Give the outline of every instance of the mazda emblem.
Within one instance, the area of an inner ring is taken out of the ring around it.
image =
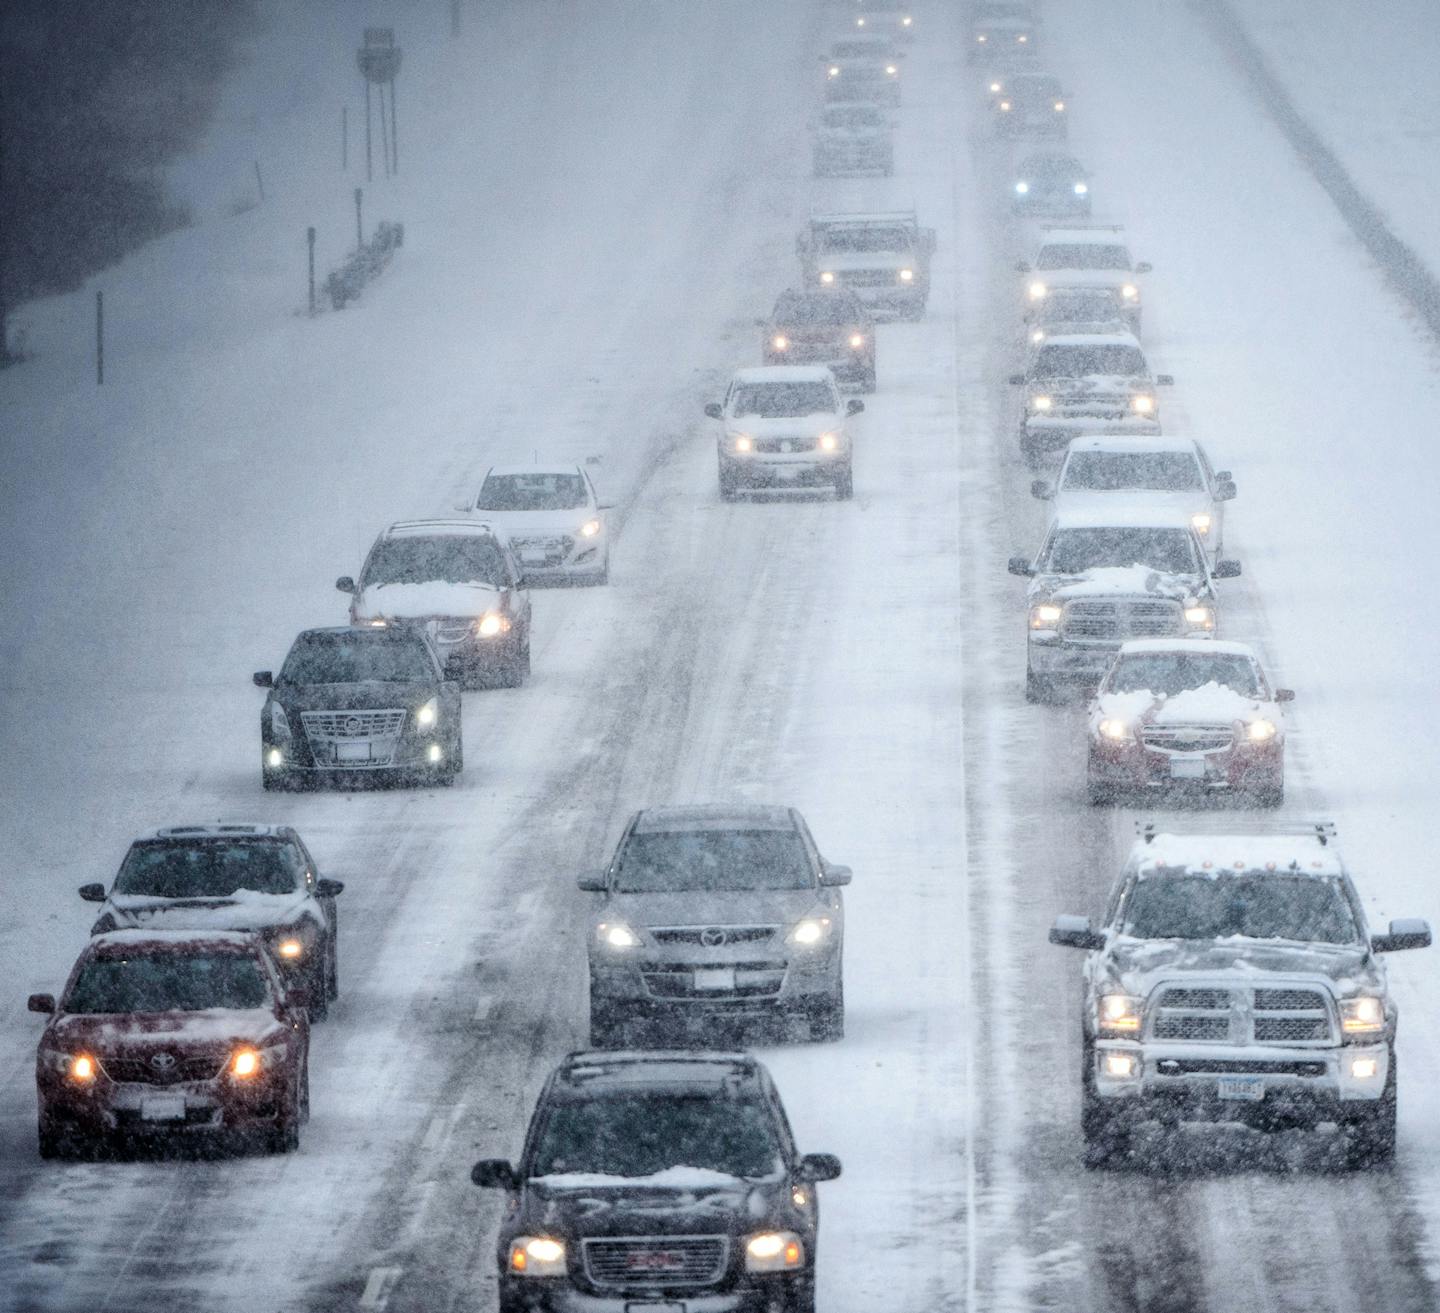
[[[173,1068],[177,1062],[176,1056],[168,1052],[159,1052],[150,1057],[150,1065],[158,1071],[167,1071]]]
[[[723,929],[715,928],[707,928],[701,932],[700,940],[703,946],[714,948],[724,945],[727,940],[727,934]]]

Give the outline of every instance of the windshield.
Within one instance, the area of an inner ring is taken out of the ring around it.
[[[1060,574],[1075,574],[1098,568],[1140,566],[1167,573],[1198,574],[1200,569],[1189,534],[1179,529],[1136,527],[1089,527],[1058,530],[1053,536],[1041,565],[1042,571]]]
[[[1086,243],[1047,245],[1040,250],[1036,266],[1040,270],[1108,270],[1127,271],[1131,269],[1131,263],[1127,249],[1123,246]]]
[[[824,116],[824,125],[829,128],[848,129],[882,128],[886,126],[886,121],[880,110],[869,107],[847,107],[847,108],[827,110]]]
[[[1316,877],[1294,877],[1268,872],[1207,877],[1160,876],[1139,880],[1131,893],[1124,914],[1123,934],[1142,939],[1214,940],[1233,936],[1342,944],[1357,943],[1361,937],[1349,904],[1337,880]]]
[[[901,226],[867,225],[856,225],[826,229],[822,236],[823,247],[828,252],[855,252],[860,253],[909,251],[913,244],[911,231]]]
[[[357,630],[350,633],[304,635],[298,639],[287,657],[281,673],[282,681],[295,685],[348,684],[372,681],[385,682],[423,682],[433,679],[434,673],[422,642],[416,635],[394,630]]]
[[[1143,452],[1094,451],[1072,453],[1063,470],[1061,488],[1067,489],[1103,490],[1190,491],[1203,490],[1204,482],[1197,462],[1193,454],[1181,452]]]
[[[251,1009],[266,1006],[269,996],[267,981],[259,962],[252,956],[233,953],[185,955],[173,951],[120,958],[106,957],[89,960],[81,969],[61,1008],[67,1013],[148,1013],[218,1009]]]
[[[1079,346],[1075,345],[1052,345],[1042,347],[1037,354],[1032,370],[1032,376],[1050,378],[1076,378],[1090,376],[1117,376],[1136,377],[1146,374],[1145,358],[1138,348],[1122,345]]]
[[[1228,688],[1246,697],[1263,698],[1265,692],[1258,668],[1250,658],[1240,654],[1177,652],[1154,652],[1121,656],[1106,682],[1107,692],[1150,691],[1171,696],[1212,684]]]
[[[851,326],[858,324],[863,316],[857,301],[848,295],[819,293],[811,295],[785,297],[778,302],[773,317],[776,324],[825,325]]]
[[[699,830],[632,833],[618,859],[615,890],[622,893],[652,892],[789,890],[809,888],[814,885],[814,876],[799,834],[792,830]]]
[[[765,1107],[754,1103],[715,1097],[635,1093],[553,1105],[546,1117],[536,1144],[531,1174],[539,1176],[566,1173],[602,1174],[629,1178],[646,1177],[673,1167],[700,1168],[748,1179],[769,1176],[783,1169],[783,1159]]]
[[[577,473],[527,473],[506,475],[488,475],[477,498],[476,509],[484,511],[544,511],[578,509],[587,505],[587,492],[584,477]]]
[[[149,841],[132,844],[114,884],[113,893],[170,898],[224,898],[243,890],[266,894],[285,894],[295,892],[303,879],[303,863],[294,845],[279,839],[258,840]]]
[[[493,540],[488,537],[455,534],[430,537],[408,537],[387,539],[377,544],[366,563],[361,582],[361,589],[388,584],[418,584],[432,582],[459,583],[482,583],[501,588],[508,581],[503,555]]]
[[[738,386],[733,397],[732,412],[736,418],[751,416],[766,418],[798,417],[836,410],[836,401],[829,388],[824,382],[774,382]]]

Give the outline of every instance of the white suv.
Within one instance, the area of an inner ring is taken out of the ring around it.
[[[490,467],[476,496],[457,507],[463,512],[477,512],[507,535],[512,550],[529,582],[545,579],[596,584],[608,583],[609,547],[605,513],[611,504],[600,500],[588,473],[578,465],[525,464]]]

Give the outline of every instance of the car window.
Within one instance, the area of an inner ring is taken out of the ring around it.
[[[783,297],[777,303],[773,317],[777,323],[808,325],[849,325],[859,323],[863,313],[854,299],[849,296],[819,293],[811,295]]]
[[[302,882],[305,867],[300,852],[289,842],[276,839],[255,841],[205,840],[196,841],[170,840],[136,842],[129,850],[115,881],[113,893],[170,898],[225,898],[243,890],[265,894],[292,894]]]
[[[305,635],[298,639],[287,657],[281,672],[281,680],[294,685],[345,684],[367,682],[424,682],[434,678],[434,668],[423,642],[417,635],[396,631],[362,630],[345,633]]]
[[[94,957],[82,966],[60,1010],[70,1013],[145,1013],[260,1008],[269,1002],[268,982],[257,958],[233,953],[208,955],[167,952],[149,954],[138,951],[130,957]]]
[[[1036,268],[1040,270],[1110,270],[1127,271],[1131,269],[1131,260],[1125,246],[1084,243],[1072,244],[1056,244],[1043,246],[1036,260]]]
[[[1040,564],[1042,572],[1061,574],[1082,573],[1096,568],[1140,566],[1167,573],[1198,574],[1200,570],[1193,543],[1185,531],[1177,529],[1134,527],[1084,527],[1055,530]]]
[[[557,1102],[549,1107],[537,1136],[530,1172],[535,1176],[581,1173],[636,1178],[678,1167],[697,1168],[750,1179],[772,1176],[784,1170],[781,1149],[764,1105],[756,1101],[665,1093],[630,1092],[574,1102]]]
[[[1204,490],[1205,484],[1194,456],[1184,452],[1163,452],[1077,451],[1071,453],[1062,472],[1061,490],[1134,491],[1187,491]]]
[[[633,832],[617,857],[614,888],[618,893],[741,891],[804,889],[814,885],[815,877],[799,835],[793,830],[717,830]]]
[[[578,473],[529,473],[486,476],[477,500],[475,509],[485,511],[542,511],[576,509],[587,504],[585,479]]]
[[[912,246],[912,235],[908,228],[900,226],[874,225],[854,225],[823,230],[821,239],[823,248],[828,252],[854,252],[858,253],[904,251]]]
[[[774,418],[801,417],[813,414],[832,411],[836,408],[834,395],[828,384],[822,381],[807,382],[772,382],[738,385],[734,396],[732,413],[737,418],[747,417]]]
[[[360,583],[361,589],[392,584],[418,584],[432,582],[487,584],[502,588],[508,581],[503,553],[491,538],[477,535],[452,534],[429,537],[411,536],[385,539],[375,545],[365,566]]]
[[[1134,377],[1146,374],[1144,353],[1135,347],[1124,345],[1047,345],[1038,350],[1032,368],[1032,376],[1051,378],[1074,378],[1090,376],[1119,376]]]
[[[1314,877],[1295,877],[1268,872],[1209,876],[1160,876],[1140,879],[1135,884],[1123,913],[1122,933],[1140,939],[1211,940],[1236,937],[1344,944],[1359,943],[1361,936],[1351,908],[1337,880]]]
[[[1256,663],[1248,656],[1232,653],[1148,652],[1121,655],[1106,681],[1106,690],[1110,692],[1129,692],[1143,690],[1171,696],[1212,684],[1232,689],[1245,697],[1260,698],[1266,695],[1263,681]]]

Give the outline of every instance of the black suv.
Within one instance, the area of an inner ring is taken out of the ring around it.
[[[427,634],[417,627],[399,624],[363,628],[341,627],[306,630],[297,637],[277,677],[267,670],[254,673],[255,685],[271,690],[261,715],[263,788],[269,789],[350,779],[426,779],[449,785],[463,767],[460,686],[445,679],[438,654]]]
[[[82,885],[80,898],[103,904],[91,935],[122,929],[255,931],[264,940],[288,984],[303,996],[311,1020],[323,1019],[338,992],[337,913],[334,899],[344,890],[343,882],[319,877],[315,861],[294,829],[284,825],[222,824],[167,827],[132,842],[108,895],[102,882]]]
[[[504,1189],[509,1197],[498,1239],[499,1313],[603,1313],[621,1307],[679,1313],[689,1301],[702,1302],[708,1313],[813,1313],[818,1204],[814,1185],[840,1176],[841,1164],[832,1154],[799,1155],[777,1091],[767,1070],[755,1058],[740,1054],[581,1052],[569,1055],[547,1081],[533,1115],[518,1167],[505,1160],[481,1160],[470,1174],[478,1186]]]
[[[852,385],[864,393],[876,390],[876,350],[874,321],[861,299],[851,290],[797,291],[787,290],[779,296],[769,319],[757,321],[762,329],[762,357],[765,365],[823,365],[829,367],[839,382]]]

